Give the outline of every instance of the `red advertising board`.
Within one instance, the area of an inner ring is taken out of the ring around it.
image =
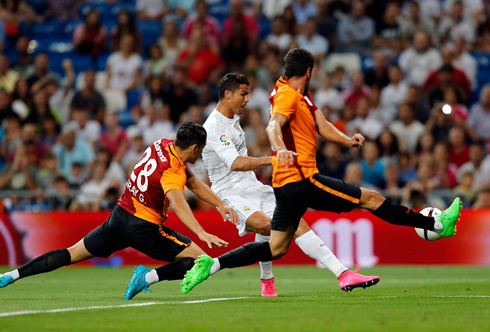
[[[418,237],[413,228],[391,225],[377,218],[367,211],[356,211],[340,215],[331,213],[308,211],[304,218],[313,229],[326,243],[345,265],[351,266],[356,263],[364,267],[380,264],[465,264],[490,265],[490,210],[465,210],[459,223],[457,236],[448,239],[444,238],[437,241],[429,242]],[[106,220],[110,213],[103,212],[61,212],[39,213],[13,212],[10,216],[11,225],[3,227],[12,229],[12,224],[19,236],[13,243],[21,244],[22,256],[15,246],[5,246],[5,239],[0,238],[0,264],[13,263],[11,251],[15,250],[15,255],[31,259],[47,251],[71,246],[86,234]],[[239,237],[235,228],[231,223],[224,223],[217,212],[203,212],[195,211],[195,215],[208,232],[217,235],[230,242],[230,247],[222,249],[208,249],[182,224],[174,214],[170,214],[167,226],[187,235],[212,256],[217,256],[244,243],[254,241],[253,235]],[[120,263],[131,265],[140,264],[157,264],[159,263],[132,249],[125,249],[114,254]],[[275,264],[315,264],[312,259],[304,255],[294,243],[286,255]],[[4,217],[2,225],[6,225]]]

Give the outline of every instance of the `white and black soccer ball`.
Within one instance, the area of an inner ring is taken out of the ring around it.
[[[442,236],[437,233],[433,231],[427,230],[420,228],[415,228],[416,233],[423,239],[429,241],[435,241],[441,238]],[[439,215],[443,212],[439,209],[434,207],[427,207],[420,211],[421,214],[425,216],[433,217],[435,215]]]

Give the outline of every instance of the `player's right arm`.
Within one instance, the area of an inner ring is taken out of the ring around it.
[[[179,218],[192,232],[198,236],[200,240],[206,242],[209,248],[214,245],[216,248],[220,248],[223,246],[227,247],[229,243],[225,241],[214,235],[207,233],[202,227],[196,219],[193,214],[191,209],[186,200],[184,194],[181,190],[177,189],[171,189],[166,193],[166,197],[169,199],[172,208]]]
[[[356,134],[350,138],[339,130],[331,123],[327,121],[325,117],[321,111],[317,109],[315,112],[315,121],[317,128],[319,134],[323,137],[333,142],[338,143],[346,144],[352,147],[362,147],[365,139],[361,134]]]
[[[283,140],[282,131],[282,127],[288,122],[288,118],[284,115],[279,113],[273,113],[273,114],[266,129],[267,134],[273,148],[277,154],[277,164],[283,166],[287,167],[294,163],[294,157],[300,155],[293,151],[287,150],[286,146]]]

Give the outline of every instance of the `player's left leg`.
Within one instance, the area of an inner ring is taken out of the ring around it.
[[[437,232],[443,236],[448,237],[455,235],[456,223],[460,217],[460,211],[462,204],[458,196],[450,206],[442,212],[440,216],[428,217],[416,212],[409,208],[401,205],[392,203],[391,200],[385,198],[378,192],[361,187],[360,207],[367,209],[380,219],[396,225],[401,225],[421,228]]]
[[[67,265],[74,264],[93,257],[87,250],[82,239],[78,243],[67,249],[55,250],[46,253],[28,262],[19,268],[4,274],[0,274],[0,287],[5,287],[17,280],[23,278],[43,273],[50,272]]]

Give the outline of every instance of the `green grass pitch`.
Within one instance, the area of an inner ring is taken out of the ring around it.
[[[0,290],[0,331],[179,331],[419,331],[490,331],[490,268],[476,267],[414,267],[398,266],[364,269],[362,273],[379,275],[381,280],[378,285],[368,289],[357,289],[348,293],[340,291],[337,280],[329,271],[312,267],[274,267],[279,298],[261,298],[257,267],[222,271],[186,295],[181,295],[179,282],[163,282],[152,286],[153,293],[141,293],[131,301],[124,301],[122,297],[126,285],[131,277],[132,269],[80,268],[66,268],[54,272],[25,279]],[[38,310],[42,311],[67,308],[78,308],[71,311],[4,316],[10,312]],[[199,302],[204,299],[241,298],[218,301]],[[86,310],[78,310],[92,306],[111,307]],[[120,307],[127,304],[139,306]]]

